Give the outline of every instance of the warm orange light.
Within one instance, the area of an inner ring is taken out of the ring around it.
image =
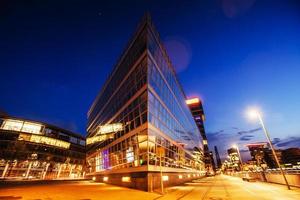
[[[131,178],[129,177],[122,177],[122,182],[131,182]]]
[[[195,104],[200,102],[199,98],[193,98],[191,99],[187,99],[186,102],[187,105]]]
[[[162,176],[162,180],[164,181],[168,181],[169,180],[169,176]]]

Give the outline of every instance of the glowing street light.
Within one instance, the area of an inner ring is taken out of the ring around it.
[[[262,118],[259,110],[254,108],[252,108],[247,111],[248,118],[249,117],[251,119],[256,119],[258,118],[264,132],[270,146],[274,157],[277,164],[280,169],[282,175],[286,184],[288,189],[290,190],[290,187],[287,180],[284,172],[281,166],[280,165],[279,161],[273,146],[270,138],[269,133],[266,128]]]

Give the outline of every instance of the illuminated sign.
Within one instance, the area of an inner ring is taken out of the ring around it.
[[[104,135],[99,135],[91,137],[86,139],[86,143],[87,145],[92,144],[98,142],[104,141],[110,138],[113,138],[113,134],[108,134]]]
[[[17,131],[36,134],[41,134],[42,125],[41,124],[24,121],[18,120],[17,120],[8,119],[3,122],[2,129],[6,130]]]
[[[119,131],[122,131],[123,130],[123,126],[122,123],[112,123],[114,124],[109,124],[101,126],[99,126],[99,130],[98,130],[97,134],[102,134],[111,133]]]
[[[60,140],[53,138],[48,137],[39,135],[33,135],[35,134],[30,135],[26,134],[20,134],[18,140],[23,140],[35,143],[48,144],[46,145],[54,146],[62,148],[69,149],[70,145],[70,143]]]
[[[186,103],[187,105],[199,103],[200,102],[199,98],[194,98],[186,100]]]

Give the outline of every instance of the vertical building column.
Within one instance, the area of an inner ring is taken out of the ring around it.
[[[149,137],[147,134],[147,155],[146,153],[147,157],[147,168],[149,165],[149,158],[150,154],[149,147]]]
[[[57,175],[57,180],[59,178],[63,164],[60,164],[60,165]]]
[[[46,176],[46,174],[48,170],[50,163],[47,163],[45,170],[43,173],[42,179],[44,180]]]
[[[32,166],[32,162],[30,162],[26,173],[25,178],[28,178],[29,176],[30,171]]]
[[[71,168],[70,166],[70,169],[69,177],[70,179],[72,174],[73,168],[75,165],[70,164]]]
[[[1,178],[5,178],[5,175],[8,169],[9,165],[9,161],[7,161],[4,169],[2,174]]]
[[[148,185],[148,192],[153,192],[153,176],[150,172],[149,174],[148,172],[147,177],[148,181],[147,179]]]

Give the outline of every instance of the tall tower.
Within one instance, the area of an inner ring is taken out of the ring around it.
[[[214,146],[215,153],[216,157],[217,167],[218,168],[220,169],[222,165],[219,153],[217,147],[218,146]]]
[[[203,108],[201,100],[198,98],[193,98],[185,100],[187,105],[188,105],[196,123],[201,135],[203,143],[204,158],[205,164],[207,171],[212,170],[214,170],[213,156],[211,152],[209,150],[207,138],[204,126],[205,117]]]
[[[186,97],[176,75],[167,53],[149,16],[147,14],[139,25],[136,31],[109,77],[88,111],[87,138],[87,155],[88,171],[87,176],[96,180],[118,185],[126,186],[148,191],[160,187],[161,183],[168,186],[183,183],[199,177],[205,169],[204,162],[201,157],[202,139],[199,131],[191,113],[185,102]],[[163,176],[159,173],[162,165]]]

